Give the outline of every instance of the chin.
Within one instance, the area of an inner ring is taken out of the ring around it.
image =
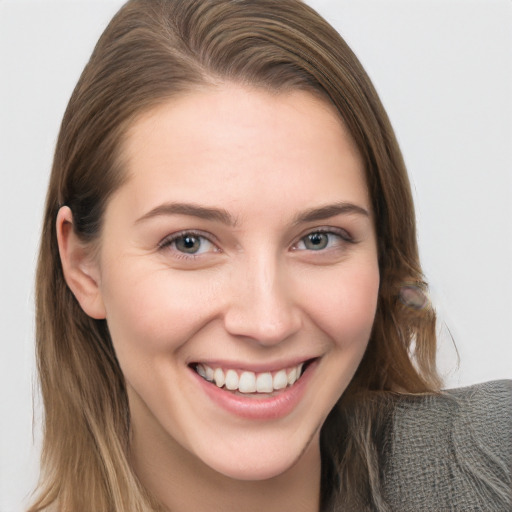
[[[302,439],[293,439],[288,436],[284,439],[263,439],[255,443],[248,442],[233,445],[228,449],[224,444],[216,453],[208,452],[205,457],[201,457],[202,462],[218,473],[235,480],[246,481],[263,481],[279,477],[301,466],[310,468],[314,467],[317,457],[319,462],[319,428],[311,436],[298,436]]]
[[[300,455],[294,458],[288,455],[284,457],[260,458],[257,461],[244,459],[237,461],[226,461],[226,464],[218,464],[210,467],[222,475],[231,479],[243,481],[259,481],[270,480],[288,472],[291,468],[295,466]]]

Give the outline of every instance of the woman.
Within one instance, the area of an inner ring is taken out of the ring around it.
[[[428,303],[417,251],[412,199],[405,169],[390,123],[364,70],[339,35],[307,6],[294,0],[128,1],[104,32],[72,96],[61,127],[48,194],[37,280],[37,327],[38,361],[46,413],[42,487],[33,509],[80,510],[419,510],[412,493],[393,493],[402,458],[394,424],[412,408],[433,401],[441,386],[435,367],[435,316]],[[506,510],[509,477],[493,451],[485,448],[469,481],[482,483],[472,499]],[[441,415],[452,415],[464,402],[438,396],[435,403]],[[456,501],[458,488],[452,486],[432,507]],[[429,396],[425,399],[398,399],[411,394]]]

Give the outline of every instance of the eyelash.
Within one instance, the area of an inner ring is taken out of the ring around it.
[[[341,244],[347,243],[351,244],[355,244],[356,242],[353,237],[350,236],[348,232],[342,229],[330,227],[321,227],[308,232],[299,239],[293,246],[293,250],[300,250],[295,247],[300,243],[304,243],[308,236],[309,237],[313,235],[320,234],[332,235],[340,239],[341,239]],[[322,249],[319,249],[318,252],[325,252],[326,248]],[[316,252],[314,249],[308,249],[312,252]],[[301,249],[304,250],[309,250],[307,249]]]
[[[341,243],[355,244],[356,242],[347,231],[341,229],[329,227],[313,229],[301,236],[297,242],[293,244],[292,249],[293,251],[303,250],[313,252],[324,252],[327,248],[323,248],[316,251],[313,249],[298,249],[297,246],[305,241],[309,236],[317,234],[323,234],[332,235],[341,239]],[[179,240],[183,240],[188,237],[201,240],[202,244],[206,241],[217,249],[213,252],[222,252],[206,233],[191,230],[193,231],[182,231],[168,236],[161,241],[158,245],[158,249],[162,250],[170,248]],[[198,253],[186,253],[174,247],[172,250],[179,259],[195,259],[201,256],[204,252]]]
[[[162,240],[158,245],[158,249],[163,250],[169,248],[178,241],[187,238],[187,237],[199,239],[202,241],[206,241],[213,246],[217,248],[216,252],[220,252],[215,243],[211,241],[209,237],[204,233],[197,231],[183,231],[170,235]],[[181,251],[175,247],[174,247],[173,251],[176,255],[176,257],[184,259],[194,259],[199,257],[203,253],[198,254],[192,253],[188,253]]]

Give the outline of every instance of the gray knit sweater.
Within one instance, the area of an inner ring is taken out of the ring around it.
[[[477,512],[512,512],[512,381],[496,381],[464,388],[446,391],[442,396],[411,397],[399,401],[395,408],[384,452],[383,483],[385,497],[393,511],[402,512]]]

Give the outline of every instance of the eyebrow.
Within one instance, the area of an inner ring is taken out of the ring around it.
[[[173,202],[162,204],[154,208],[135,221],[138,223],[159,216],[182,215],[190,216],[208,220],[220,222],[234,228],[237,224],[237,220],[227,211],[221,208],[206,207],[191,203],[179,203]],[[369,217],[369,212],[362,207],[351,203],[343,202],[339,202],[307,210],[298,214],[294,219],[293,224],[296,225],[303,223],[324,220],[338,215],[347,214],[357,214]]]
[[[331,204],[307,210],[297,215],[294,220],[295,225],[308,222],[320,221],[340,215],[345,214],[353,214],[362,215],[368,217],[370,216],[369,211],[360,206],[351,203],[343,202],[340,202]]]
[[[225,209],[200,206],[192,203],[179,203],[174,202],[170,203],[165,203],[158,206],[148,212],[141,217],[137,219],[136,223],[138,223],[159,216],[182,215],[191,216],[207,220],[220,222],[232,227],[236,226],[237,222],[235,218],[228,212]]]

